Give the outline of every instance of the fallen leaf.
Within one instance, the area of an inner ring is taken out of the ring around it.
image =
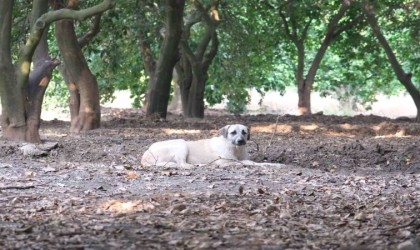
[[[44,172],[55,172],[58,170],[52,167],[49,166],[42,169]]]
[[[140,178],[140,175],[135,172],[128,172],[125,176],[126,179],[131,180],[136,180]]]

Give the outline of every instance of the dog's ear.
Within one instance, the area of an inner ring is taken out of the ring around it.
[[[250,140],[251,131],[251,127],[249,125],[247,128],[247,140]]]
[[[225,138],[229,137],[228,136],[228,129],[230,125],[227,125],[225,126],[219,130],[219,135],[223,136]]]

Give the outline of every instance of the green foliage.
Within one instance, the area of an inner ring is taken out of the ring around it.
[[[278,63],[283,60],[275,51],[277,41],[276,34],[271,33],[273,24],[269,20],[275,14],[263,8],[257,2],[249,1],[230,1],[224,4],[220,14],[223,21],[219,28],[219,38],[220,44],[218,54],[214,60],[209,72],[208,87],[207,85],[205,95],[207,102],[212,105],[227,99],[228,109],[234,113],[243,112],[250,99],[248,95],[247,89],[254,88],[261,92],[272,90],[283,91],[290,81],[283,76],[290,76],[290,73],[286,73],[278,70],[288,68]]]
[[[322,65],[315,84],[314,89],[320,91],[322,95],[331,95],[340,100],[344,100],[353,99],[354,102],[370,108],[371,103],[375,101],[378,94],[383,94],[388,96],[398,94],[405,90],[403,86],[398,81],[383,50],[365,22],[363,22],[352,29],[344,33],[337,42],[332,45]],[[401,4],[396,4],[392,2],[376,7],[380,8],[378,14],[381,28],[392,48],[406,71],[413,73],[413,81],[418,87],[420,54],[419,53],[419,32],[415,28],[415,24],[420,25],[419,17],[419,12],[414,10],[413,6]]]
[[[11,39],[12,53],[12,57],[14,61],[17,60],[18,55],[21,45],[25,44],[27,37],[28,32],[30,28],[30,21],[29,17],[32,6],[32,1],[15,1],[13,9],[12,40]]]
[[[311,19],[311,24],[305,44],[306,51],[305,68],[306,73],[318,49],[329,21],[336,12],[341,1],[292,1],[293,12],[287,12],[286,1],[264,0],[251,1],[239,0],[237,1],[220,1],[219,12],[221,21],[218,28],[219,50],[209,70],[209,77],[205,92],[206,102],[210,105],[226,102],[229,111],[233,113],[244,113],[246,104],[250,101],[247,90],[253,88],[262,94],[270,90],[284,92],[287,86],[295,85],[295,77],[297,57],[295,45],[286,36],[285,30],[278,14],[279,8],[285,11],[287,20],[294,18],[300,32]],[[148,0],[118,1],[116,8],[107,12],[102,16],[100,32],[84,50],[90,68],[98,80],[102,102],[113,100],[115,90],[130,90],[136,108],[142,106],[148,80],[140,51],[139,32],[143,32],[151,46],[153,54],[157,57],[161,37],[160,33],[163,26],[163,10],[158,1]],[[369,106],[377,94],[393,95],[405,90],[397,80],[382,49],[363,20],[357,25],[341,34],[330,46],[322,62],[315,81],[314,90],[320,91],[322,95],[331,95],[342,100],[351,100],[356,103]],[[375,1],[380,25],[391,46],[405,71],[412,73],[414,83],[420,89],[420,13],[415,1],[387,1]],[[20,47],[25,41],[29,26],[29,17],[32,1],[15,1],[12,39],[13,57],[16,58]],[[61,76],[56,69],[47,92],[46,105],[63,107],[67,105],[67,89]],[[195,49],[204,31],[204,24],[193,25],[189,42],[191,47]],[[340,22],[340,26],[350,22],[361,14],[360,6],[354,5]],[[60,57],[55,40],[54,25],[51,25],[49,35],[50,54],[54,57]],[[77,34],[82,36],[91,29],[92,22],[88,20],[76,24]],[[190,15],[195,8],[188,0],[184,15]],[[84,7],[98,3],[100,0],[81,1]],[[203,0],[205,6],[211,0]]]
[[[113,95],[115,90],[130,90],[136,97],[143,95],[146,89],[139,86],[147,83],[145,76],[143,61],[140,58],[139,45],[137,39],[138,26],[136,22],[135,14],[136,6],[132,1],[126,1],[118,4],[116,8],[104,14],[101,20],[101,31],[95,39],[83,50],[86,56],[91,70],[97,78],[101,95],[101,102],[105,102],[113,100]],[[141,101],[137,99],[135,106],[141,105]]]

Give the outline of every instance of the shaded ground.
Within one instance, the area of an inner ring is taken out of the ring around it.
[[[371,116],[346,117],[318,116],[305,117],[264,115],[252,116],[210,116],[204,121],[186,121],[175,115],[167,121],[145,119],[139,111],[107,109],[102,128],[80,135],[68,135],[69,124],[61,121],[45,122],[42,126],[42,135],[47,141],[59,143],[44,156],[26,156],[18,149],[23,145],[0,140],[0,249],[235,249],[362,249],[420,249],[419,190],[420,168],[420,125],[408,119],[392,120]],[[254,160],[285,163],[285,168],[259,168],[246,166],[216,167],[208,166],[192,170],[142,167],[139,163],[142,154],[153,141],[174,138],[200,139],[216,135],[218,128],[231,123],[242,123],[251,126],[250,152]]]

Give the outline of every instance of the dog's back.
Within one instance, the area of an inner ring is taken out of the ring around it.
[[[173,140],[170,140],[157,142],[152,144],[149,148],[143,155],[141,160],[141,164],[145,166],[158,165],[156,164],[163,163],[173,162],[176,163],[185,163],[185,156],[183,160],[181,155],[186,155],[188,151],[186,141],[182,139],[177,139]]]

